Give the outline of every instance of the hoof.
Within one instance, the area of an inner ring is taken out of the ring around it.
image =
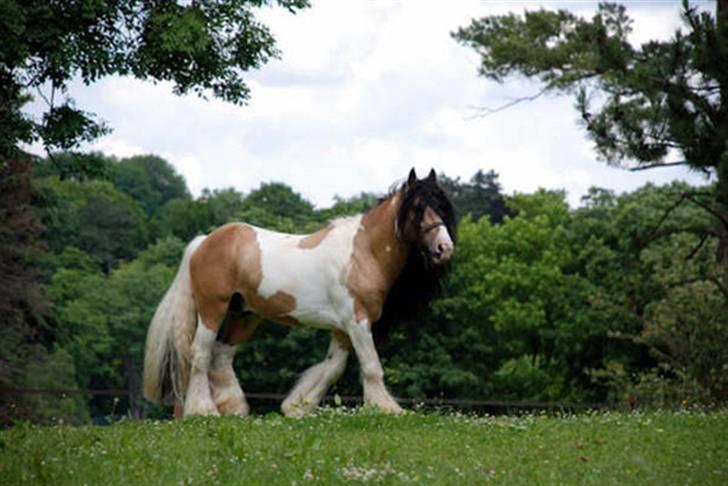
[[[286,401],[282,404],[281,409],[282,413],[287,417],[297,419],[302,418],[313,413],[316,407],[315,405],[309,402],[304,398],[297,401]]]
[[[216,407],[220,415],[233,415],[241,417],[247,417],[250,411],[247,402],[244,401],[231,399],[231,400],[224,401],[219,403],[216,403]]]
[[[367,402],[365,405],[386,414],[397,415],[403,414],[404,410],[393,400],[382,403]]]
[[[213,402],[209,401],[209,403],[202,402],[194,403],[185,403],[184,412],[183,417],[202,416],[219,416],[220,414],[217,408]]]

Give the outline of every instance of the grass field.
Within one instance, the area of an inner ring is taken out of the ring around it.
[[[495,483],[522,484],[700,484],[728,485],[728,413],[598,413],[567,416],[479,417],[411,412],[397,418],[363,410],[355,413],[337,408],[303,420],[290,420],[274,414],[241,420],[232,417],[160,422],[124,422],[111,426],[90,426],[84,427],[19,425],[0,432],[0,485],[28,484],[283,484],[367,482],[372,483],[472,484]]]

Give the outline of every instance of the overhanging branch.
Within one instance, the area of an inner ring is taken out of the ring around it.
[[[502,105],[495,108],[481,107],[471,107],[479,112],[471,118],[483,118],[496,113],[503,111],[516,105],[528,101],[533,101],[537,99],[547,92],[549,86],[547,86],[534,95],[521,97],[516,98]]]
[[[694,194],[685,193],[684,195],[686,199],[693,203],[697,205],[715,217],[722,223],[726,230],[728,230],[728,219],[723,215],[716,209],[710,205],[704,202],[700,201],[696,199]]]
[[[716,286],[720,291],[722,293],[726,300],[728,300],[728,288],[721,280],[716,277],[714,277],[709,279],[709,281],[716,285]]]
[[[654,168],[668,167],[675,166],[688,165],[687,161],[683,161],[669,162],[663,163],[659,163],[644,165],[637,167],[629,168],[628,171],[639,171],[646,170]]]
[[[685,261],[688,261],[692,259],[704,245],[710,235],[706,233],[702,235],[701,234],[701,238],[699,242],[691,252],[686,256]]]
[[[685,192],[681,193],[679,198],[670,206],[666,209],[657,223],[652,230],[646,233],[644,238],[639,239],[643,246],[657,239],[673,233],[682,232],[692,233],[700,236],[701,240],[697,247],[691,253],[686,260],[690,259],[703,245],[709,236],[720,237],[719,230],[712,228],[706,228],[702,229],[681,227],[679,228],[673,228],[667,231],[660,231],[663,225],[675,210],[680,207],[683,203],[687,202],[695,204],[703,209],[715,217],[728,229],[728,221],[718,213],[719,212],[704,202],[699,200],[698,197],[703,196],[709,196],[709,194],[701,191]]]

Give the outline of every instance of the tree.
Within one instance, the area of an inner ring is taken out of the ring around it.
[[[479,220],[482,216],[487,215],[492,223],[499,224],[503,222],[505,216],[514,216],[513,211],[507,208],[504,197],[501,193],[501,187],[498,181],[498,174],[491,170],[486,173],[479,169],[471,178],[469,182],[461,182],[459,178],[451,179],[443,174],[437,179],[449,195],[460,216],[470,214],[475,221]]]
[[[243,104],[250,96],[242,74],[279,55],[270,31],[255,18],[253,8],[274,3],[270,0],[211,0],[185,1],[131,0],[52,2],[36,0],[31,2],[5,1],[0,3],[0,140],[0,157],[17,156],[19,144],[41,141],[49,153],[55,150],[68,150],[108,132],[108,127],[92,114],[77,107],[67,92],[69,82],[76,77],[88,85],[108,75],[131,75],[137,78],[172,82],[175,94],[195,93],[201,96],[211,95],[232,103]],[[38,122],[23,112],[22,108],[36,92],[47,102],[47,110]],[[307,0],[275,0],[277,4],[292,12],[308,6]]]
[[[589,351],[591,358],[583,363],[597,388],[604,387],[610,398],[634,405],[673,406],[690,402],[715,403],[725,401],[726,383],[722,371],[728,355],[720,349],[726,338],[724,297],[719,289],[720,272],[711,247],[714,242],[687,231],[690,227],[701,228],[710,223],[710,215],[698,207],[690,205],[675,206],[674,195],[691,189],[686,183],[675,182],[661,187],[648,184],[637,190],[617,197],[609,191],[592,188],[584,199],[584,205],[572,213],[567,229],[565,244],[572,249],[573,255],[568,271],[579,275],[586,284],[589,305],[584,310],[592,315],[592,327],[603,329],[593,346],[585,341],[574,344]]]
[[[48,306],[38,279],[40,271],[37,264],[37,258],[43,246],[39,245],[39,237],[43,229],[36,217],[32,202],[33,192],[31,186],[30,167],[28,163],[15,161],[7,162],[0,161],[0,330],[0,388],[11,388],[20,385],[26,368],[30,363],[39,363],[47,358],[46,350],[38,343],[45,337],[43,326]],[[5,422],[18,416],[28,416],[33,410],[18,409],[11,393],[0,393],[0,422]]]
[[[88,422],[90,418],[86,404],[86,398],[83,394],[58,392],[54,393],[22,394],[16,397],[17,403],[16,417],[35,422],[50,423],[84,424]],[[50,353],[38,360],[28,361],[19,385],[25,389],[47,390],[74,390],[78,388],[75,379],[75,367],[72,356],[61,348],[57,348]]]
[[[146,245],[147,231],[143,212],[132,198],[116,189],[110,182],[95,180],[80,182],[70,180],[62,181],[54,177],[36,180],[37,199],[36,206],[46,230],[45,235],[50,250],[56,254],[60,254],[66,246],[74,246],[96,257],[107,271],[121,261],[131,259]]]
[[[178,197],[170,200],[160,208],[155,211],[155,217],[153,223],[153,232],[156,237],[173,235],[187,242],[197,235],[208,233],[217,227],[232,221],[240,220],[240,214],[243,210],[243,195],[231,188],[220,190],[212,190],[204,189],[200,198],[194,200],[189,197]],[[245,222],[253,222],[246,219]]]
[[[688,32],[677,31],[669,41],[650,41],[637,48],[627,42],[632,23],[623,5],[601,3],[591,21],[564,10],[527,12],[522,16],[511,14],[478,19],[453,34],[458,41],[476,50],[481,57],[480,75],[501,83],[512,74],[538,79],[543,87],[540,93],[550,92],[575,94],[576,106],[601,158],[611,165],[628,165],[637,170],[674,165],[684,165],[717,178],[717,185],[711,197],[689,191],[677,197],[702,207],[716,218],[716,223],[702,231],[719,236],[718,252],[723,266],[723,288],[728,289],[728,126],[728,0],[717,0],[715,17],[692,6],[685,0],[682,14]],[[682,154],[683,160],[671,160],[675,152]]]
[[[377,204],[379,197],[373,193],[361,192],[360,194],[352,196],[348,198],[344,198],[340,196],[334,196],[335,201],[332,207],[317,210],[317,219],[322,223],[338,217],[350,216],[366,212]]]
[[[36,158],[33,162],[33,177],[38,179],[52,176],[56,176],[60,178],[78,181],[84,181],[92,179],[108,179],[117,160],[114,156],[106,156],[99,152],[81,153],[64,151],[52,154],[52,157],[40,158]]]
[[[645,326],[637,338],[648,347],[650,353],[657,363],[657,376],[662,378],[663,385],[671,385],[672,390],[681,392],[676,401],[682,402],[725,403],[728,398],[728,350],[725,345],[728,340],[728,316],[722,303],[726,296],[722,295],[713,282],[719,278],[719,269],[709,249],[704,246],[696,247],[697,237],[682,232],[668,238],[659,245],[654,245],[643,253],[646,265],[654,269],[654,283],[664,296],[660,299],[653,299],[645,310]],[[668,401],[669,396],[662,401]]]
[[[314,210],[313,205],[290,187],[282,183],[272,182],[270,183],[262,183],[260,187],[248,194],[244,201],[241,219],[253,224],[280,231],[296,232],[315,229],[316,225],[309,225],[314,219]]]
[[[167,161],[160,157],[153,155],[141,155],[123,159],[117,163],[111,165],[112,171],[111,179],[117,189],[128,194],[140,204],[148,216],[152,216],[156,210],[170,200],[176,198],[189,198],[190,194],[185,181]]]
[[[147,328],[157,305],[173,278],[185,245],[177,238],[166,238],[140,253],[136,259],[115,269],[110,275],[103,275],[92,263],[92,257],[68,247],[59,258],[65,264],[53,273],[48,292],[52,302],[57,323],[57,343],[73,357],[77,381],[81,387],[104,388],[128,388],[128,404],[133,417],[141,417],[139,390],[141,382],[144,340]],[[109,407],[108,398],[94,399],[94,409]]]
[[[516,217],[506,217],[501,224],[494,224],[485,216],[476,221],[466,215],[459,224],[458,245],[448,288],[444,296],[433,303],[431,312],[415,325],[405,326],[393,334],[392,341],[383,352],[385,372],[397,393],[416,397],[427,396],[485,397],[531,399],[593,398],[592,386],[584,368],[601,364],[600,355],[591,361],[591,341],[607,330],[598,324],[588,304],[589,282],[571,270],[574,252],[567,243],[565,231],[570,216],[563,192],[540,191],[533,195],[518,195],[511,199],[509,211],[518,212]]]

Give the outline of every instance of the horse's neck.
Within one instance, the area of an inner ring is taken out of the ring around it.
[[[389,285],[391,285],[405,266],[412,246],[398,237],[396,224],[397,214],[400,207],[400,196],[396,194],[391,198],[386,200],[363,216],[362,222],[367,240],[367,247],[379,264],[383,276],[390,280]]]

